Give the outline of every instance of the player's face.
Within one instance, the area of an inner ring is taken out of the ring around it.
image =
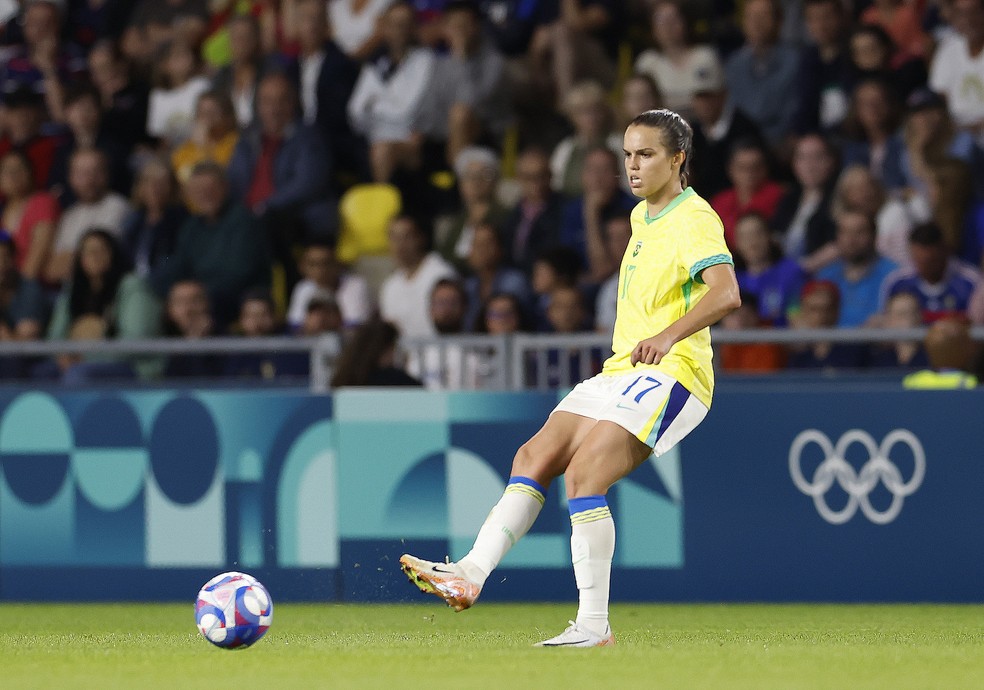
[[[635,125],[627,128],[623,141],[625,167],[632,193],[638,197],[645,198],[659,194],[670,184],[679,180],[679,170],[684,158],[683,152],[670,152],[664,144],[661,131],[653,127],[641,125]]]

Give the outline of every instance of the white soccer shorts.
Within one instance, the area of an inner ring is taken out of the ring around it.
[[[655,455],[659,456],[669,450],[696,428],[707,414],[708,408],[675,379],[655,369],[644,369],[617,375],[597,375],[578,384],[563,398],[553,411],[565,411],[598,420],[611,421],[624,428],[653,449]]]

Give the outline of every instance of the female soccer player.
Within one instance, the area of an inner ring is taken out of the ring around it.
[[[692,129],[677,113],[665,109],[643,112],[627,126],[623,142],[626,171],[633,194],[644,199],[631,212],[632,236],[621,263],[612,357],[606,361],[602,373],[577,385],[557,406],[540,430],[516,452],[506,490],[484,523],[470,552],[457,563],[435,563],[404,554],[400,560],[403,571],[422,591],[437,595],[458,612],[475,603],[486,579],[512,545],[528,531],[542,507],[550,481],[564,474],[572,527],[571,552],[580,605],[575,621],[562,633],[538,646],[596,647],[615,644],[608,618],[609,585],[615,538],[614,522],[605,498],[609,488],[654,454],[659,455],[673,447],[703,420],[711,403],[713,385],[712,354],[708,327],[740,304],[738,287],[719,216],[687,184],[686,169],[691,150]]]

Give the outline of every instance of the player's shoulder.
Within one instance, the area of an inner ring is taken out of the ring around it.
[[[705,227],[712,230],[723,229],[723,224],[719,216],[708,201],[694,191],[692,191],[681,204],[679,208],[681,216],[694,227]],[[690,186],[687,190],[693,190]]]

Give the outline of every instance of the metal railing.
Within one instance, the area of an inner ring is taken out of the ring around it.
[[[406,357],[407,370],[430,388],[499,390],[550,389],[569,386],[595,373],[610,353],[611,338],[607,335],[586,333],[573,335],[541,334],[487,335],[472,334],[450,335],[401,340],[400,347]],[[0,357],[24,356],[41,357],[70,353],[84,356],[156,356],[212,354],[308,352],[310,359],[309,389],[318,393],[327,392],[342,344],[338,335],[326,335],[315,338],[279,336],[261,338],[217,337],[202,339],[151,339],[145,340],[0,342]],[[902,341],[921,341],[926,335],[927,328],[897,329],[767,329],[727,330],[711,329],[714,345],[762,343],[793,345],[817,342],[848,343],[888,343]],[[971,338],[984,343],[984,325],[971,329]]]

